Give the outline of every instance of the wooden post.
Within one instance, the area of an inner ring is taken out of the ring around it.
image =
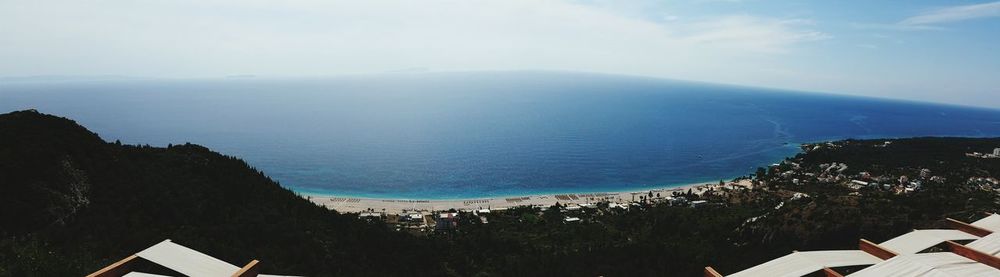
[[[971,260],[990,266],[994,268],[1000,269],[1000,257],[993,256],[989,254],[985,253],[951,241],[945,241],[946,244],[952,253],[968,258]]]
[[[709,267],[705,267],[704,272],[704,276],[707,277],[724,277],[710,266]]]
[[[844,277],[844,276],[833,270],[827,267],[824,267],[822,271],[825,275],[827,277]]]
[[[259,273],[259,260],[253,260],[230,277],[256,277]]]
[[[975,226],[971,225],[967,223],[950,218],[946,218],[947,223],[948,221],[949,226],[953,228],[976,236],[983,237],[988,235],[992,233],[992,231],[988,230]]]
[[[876,244],[864,239],[860,239],[859,244],[859,249],[867,253],[884,260],[887,260],[898,255],[898,254],[893,251],[886,249],[881,247]]]
[[[86,277],[119,277],[123,276],[128,273],[129,269],[137,260],[139,256],[133,255],[125,258],[108,266],[90,274]]]

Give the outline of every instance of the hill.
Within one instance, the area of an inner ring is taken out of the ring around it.
[[[420,251],[428,245],[422,241],[390,230],[382,225],[369,223],[319,207],[299,197],[238,159],[221,155],[203,147],[189,144],[161,148],[110,143],[68,119],[27,111],[0,114],[0,276],[82,276],[167,238],[233,263],[244,263],[259,258],[265,271],[316,276],[411,275],[414,268],[422,268],[421,272],[440,273],[426,265],[438,264]]]

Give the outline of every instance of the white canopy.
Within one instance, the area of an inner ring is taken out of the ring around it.
[[[124,275],[122,276],[125,277],[170,277],[170,276],[154,274],[145,273],[137,272],[131,272]]]
[[[809,251],[797,252],[778,258],[757,266],[729,275],[731,277],[797,277],[821,270],[825,267],[840,267],[845,266],[868,265],[879,263],[881,259],[859,250],[835,250],[831,251]]]
[[[929,253],[900,255],[847,276],[856,277],[942,277],[948,276],[957,277],[1000,276],[1000,271],[992,267],[982,264],[961,256],[948,252]]]
[[[893,251],[899,254],[914,254],[941,243],[945,241],[954,240],[974,240],[980,238],[959,230],[941,229],[932,229],[930,230],[918,230],[902,235],[880,244],[879,246]]]
[[[996,232],[1000,231],[1000,215],[994,213],[986,217],[970,224],[977,227]]]
[[[241,268],[210,256],[172,242],[168,239],[137,253],[137,256],[163,266],[171,269],[187,276],[196,277],[204,277],[231,276],[241,269]]]
[[[104,276],[109,272],[118,272],[125,269],[128,262],[138,257],[163,266],[186,276],[195,277],[207,277],[232,276],[243,268],[236,266],[186,247],[174,243],[167,239],[119,262],[95,272],[87,276]],[[169,276],[137,272],[131,272],[121,276],[128,277],[171,277]],[[258,274],[257,277],[295,277],[293,276]],[[256,264],[256,260],[250,264]],[[248,271],[252,273],[257,271]]]
[[[994,255],[1000,254],[1000,233],[993,233],[970,243],[965,246],[979,251],[987,254]]]

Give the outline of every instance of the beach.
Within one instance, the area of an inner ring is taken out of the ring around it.
[[[325,195],[316,195],[306,194],[301,196],[315,203],[340,212],[351,213],[372,212],[390,214],[404,214],[408,212],[429,212],[451,210],[465,211],[490,210],[502,210],[514,207],[525,206],[548,207],[558,203],[562,205],[583,205],[602,202],[623,204],[640,201],[641,197],[648,197],[651,193],[654,198],[667,198],[675,192],[686,193],[689,189],[696,194],[700,194],[708,190],[718,188],[720,183],[701,183],[637,191],[551,194],[484,198],[441,200],[393,199],[360,198]],[[736,186],[751,187],[752,183],[748,180],[741,180],[737,182],[728,182],[722,186]]]

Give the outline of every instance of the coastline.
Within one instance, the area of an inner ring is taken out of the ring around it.
[[[455,209],[459,211],[502,210],[520,206],[527,206],[548,207],[558,203],[562,205],[577,205],[604,202],[623,204],[639,201],[640,196],[645,197],[652,194],[654,198],[667,198],[675,192],[685,193],[690,188],[695,195],[719,187],[719,183],[697,183],[691,184],[635,191],[569,193],[495,197],[437,200],[401,199],[386,199],[303,194],[300,196],[314,203],[344,213],[356,213],[369,212],[389,214],[426,213]],[[738,186],[751,187],[753,183],[748,180],[743,180],[726,182],[724,186]]]

